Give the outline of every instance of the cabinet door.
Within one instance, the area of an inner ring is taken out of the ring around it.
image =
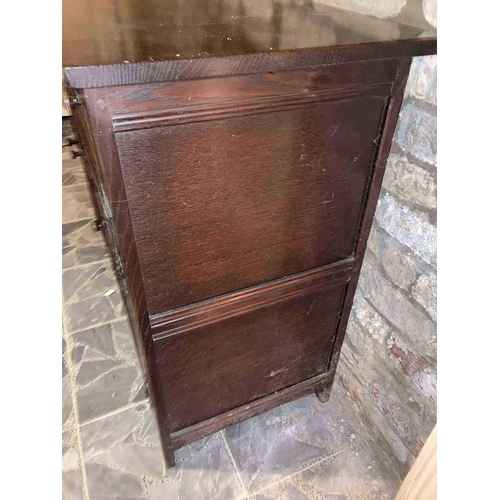
[[[129,208],[136,240],[150,313],[157,313],[345,259],[354,253],[387,101],[384,95],[361,95],[354,97],[311,102],[305,98],[267,108],[261,103],[242,112],[218,113],[216,107],[201,119],[182,119],[165,126],[117,132],[116,137]]]

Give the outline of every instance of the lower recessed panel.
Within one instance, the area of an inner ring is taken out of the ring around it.
[[[346,285],[342,284],[332,289],[318,291],[185,332],[157,341],[155,350],[172,432],[184,428],[220,414],[259,398],[318,375],[326,371],[342,306]]]

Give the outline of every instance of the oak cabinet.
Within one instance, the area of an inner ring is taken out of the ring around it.
[[[104,231],[126,302],[168,464],[174,464],[174,450],[214,431],[313,391],[324,401],[330,392],[412,56],[435,52],[435,36],[412,37],[402,40],[316,47],[306,45],[295,50],[257,52],[253,47],[235,54],[219,49],[206,57],[179,59],[165,41],[165,57],[157,62],[140,54],[140,61],[66,65],[65,72],[75,126],[99,217],[96,226]],[[324,19],[334,15],[327,10]]]

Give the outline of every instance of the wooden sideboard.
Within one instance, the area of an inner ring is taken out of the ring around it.
[[[217,2],[160,0],[88,1],[64,0],[63,57],[65,81],[73,114],[73,121],[99,217],[93,225],[104,232],[127,306],[168,465],[173,465],[175,449],[244,419],[314,391],[322,402],[329,398],[364,253],[412,57],[436,52],[436,33],[389,20],[374,19],[311,3],[261,1],[261,11],[247,13],[253,3],[231,0]]]

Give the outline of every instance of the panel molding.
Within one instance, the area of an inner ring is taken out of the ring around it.
[[[152,337],[155,342],[176,335],[253,311],[265,307],[333,288],[348,283],[353,275],[358,269],[354,267],[355,261],[352,257],[340,262],[317,268],[235,292],[156,315],[151,318]]]
[[[383,82],[375,84],[345,88],[329,89],[281,95],[243,99],[227,102],[219,102],[207,105],[199,104],[187,106],[179,106],[153,111],[118,114],[113,116],[113,131],[120,132],[164,126],[176,125],[213,120],[219,120],[235,116],[243,116],[275,112],[281,111],[302,106],[306,107],[313,103],[371,97],[387,98],[392,92],[392,83]]]

